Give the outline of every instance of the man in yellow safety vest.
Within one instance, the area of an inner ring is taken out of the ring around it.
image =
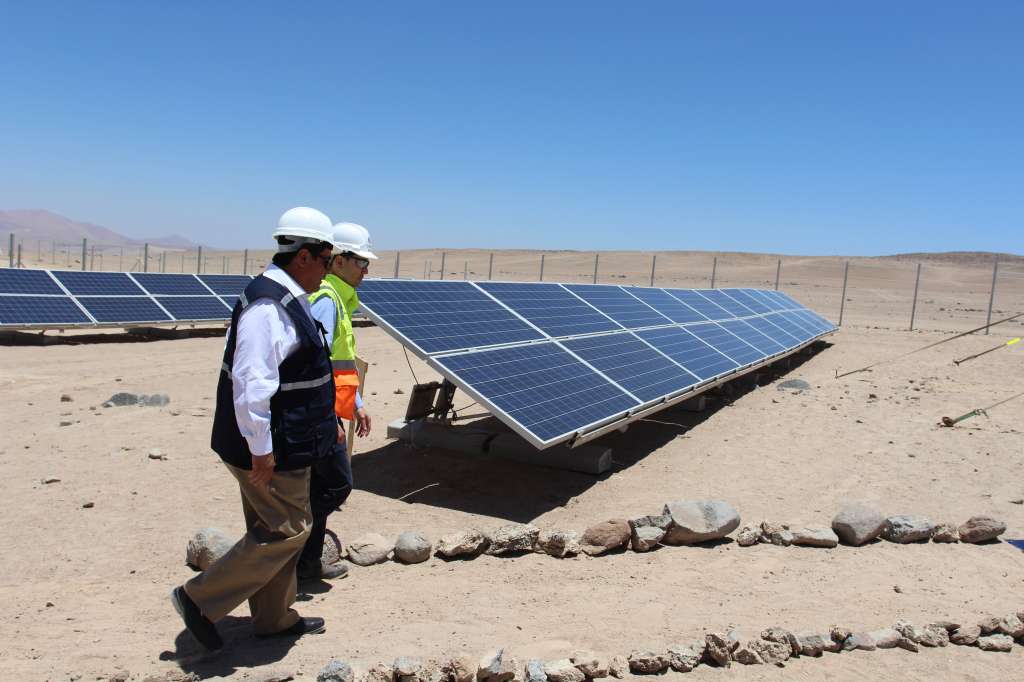
[[[328,272],[319,289],[309,296],[312,316],[322,327],[330,348],[330,356],[335,383],[335,413],[340,425],[353,419],[356,423],[356,435],[362,437],[369,434],[372,421],[364,406],[359,391],[359,378],[356,366],[356,352],[351,315],[359,303],[356,291],[368,271],[370,261],[378,258],[371,250],[370,236],[366,229],[354,223],[337,223],[333,229],[335,251]],[[350,447],[336,448],[338,455],[315,463],[312,467],[310,482],[310,501],[313,518],[311,532],[299,560],[297,571],[300,580],[341,578],[347,576],[347,566],[343,564],[326,565],[321,562],[327,517],[345,501],[352,489]]]

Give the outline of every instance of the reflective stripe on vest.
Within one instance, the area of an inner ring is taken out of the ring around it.
[[[358,298],[354,288],[335,275],[329,274],[323,281],[319,290],[310,295],[309,300],[311,305],[321,298],[329,297],[335,306],[335,321],[331,349],[331,361],[335,384],[335,414],[345,420],[354,419],[355,409],[355,396],[359,386],[359,379],[355,361],[355,340],[351,324],[351,313],[358,305]]]
[[[333,376],[329,374],[316,379],[297,382],[281,383],[279,387],[281,391],[285,391],[306,389],[318,387],[330,382]]]

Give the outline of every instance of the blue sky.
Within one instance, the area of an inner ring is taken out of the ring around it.
[[[218,247],[264,246],[280,212],[303,203],[369,227],[379,248],[713,249],[808,254],[870,255],[910,251],[985,250],[1024,253],[1024,2],[871,2],[851,3],[791,2],[452,2],[349,3],[215,2],[35,2],[5,2],[0,38],[0,209],[44,208],[140,237],[176,233]]]

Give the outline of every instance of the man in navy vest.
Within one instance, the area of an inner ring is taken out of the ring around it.
[[[296,636],[325,632],[323,618],[301,617],[291,607],[296,597],[296,564],[310,530],[309,467],[314,462],[330,456],[343,445],[344,433],[334,414],[335,391],[328,347],[310,312],[307,295],[317,290],[329,267],[332,248],[332,223],[326,215],[314,209],[299,206],[283,214],[274,233],[279,249],[268,269],[248,285],[234,308],[220,373],[211,443],[240,487],[247,532],[224,556],[172,593],[172,601],[190,633],[208,650],[218,650],[224,645],[213,624],[248,599],[256,636]]]

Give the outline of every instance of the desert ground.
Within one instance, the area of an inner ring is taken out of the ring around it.
[[[6,520],[7,570],[0,582],[0,667],[8,680],[104,679],[122,669],[136,679],[178,670],[237,679],[267,679],[268,673],[310,680],[333,657],[363,668],[404,655],[431,661],[503,647],[520,660],[564,658],[579,648],[612,655],[665,647],[705,631],[735,629],[750,638],[769,626],[816,632],[834,625],[873,631],[904,619],[920,624],[942,619],[969,621],[1024,610],[1024,553],[1008,543],[898,545],[881,541],[857,548],[739,547],[735,542],[559,560],[542,554],[352,568],[348,578],[300,595],[299,612],[326,618],[328,632],[289,643],[253,639],[245,605],[219,624],[227,645],[220,654],[202,655],[170,605],[168,591],[194,574],[184,561],[186,542],[196,529],[213,525],[236,537],[244,530],[236,486],[208,446],[222,337],[140,342],[120,334],[66,334],[69,344],[0,347],[0,461],[6,474],[0,510]],[[391,537],[413,529],[431,538],[473,526],[486,530],[517,521],[580,532],[598,521],[657,513],[672,499],[721,499],[733,504],[746,523],[765,519],[799,525],[826,525],[846,502],[863,501],[887,514],[910,513],[956,524],[981,513],[1006,521],[1005,539],[1024,538],[1024,455],[1023,398],[947,429],[936,423],[1017,393],[1024,384],[1023,343],[956,367],[951,361],[1022,334],[1018,321],[947,343],[867,372],[836,379],[835,375],[929,344],[984,323],[992,265],[952,260],[925,263],[914,332],[908,332],[915,263],[888,259],[853,260],[842,329],[817,353],[752,390],[717,393],[703,413],[670,408],[598,442],[613,448],[615,468],[599,477],[403,444],[385,439],[385,424],[403,416],[413,378],[400,345],[375,326],[357,329],[360,354],[371,363],[364,394],[375,423],[372,436],[358,441],[353,463],[356,489],[329,526],[344,542],[371,531]],[[1014,679],[1020,676],[1024,646],[1004,654],[952,646],[913,653],[898,649],[793,659],[782,668],[766,666],[698,667],[692,679],[780,680],[913,679]],[[784,259],[780,288],[834,321],[838,318],[844,258]],[[772,287],[777,257],[720,253],[717,285]],[[658,257],[657,285],[706,286],[712,254]],[[602,281],[648,284],[651,255],[601,254]],[[1024,311],[1024,268],[1014,263],[1002,270],[993,319]],[[545,281],[590,281],[593,255],[561,254],[546,257]],[[493,279],[537,280],[540,252],[501,253]],[[487,252],[448,253],[446,277],[486,278]],[[167,393],[166,407],[100,407],[113,393]],[[402,275],[420,277],[427,259],[437,278],[441,252],[402,256]],[[785,379],[807,380],[809,391],[779,390]],[[409,355],[420,382],[435,376]],[[391,274],[394,260],[377,264],[377,273]],[[166,454],[165,461],[148,457],[154,447]],[[456,407],[470,402],[457,392]]]

